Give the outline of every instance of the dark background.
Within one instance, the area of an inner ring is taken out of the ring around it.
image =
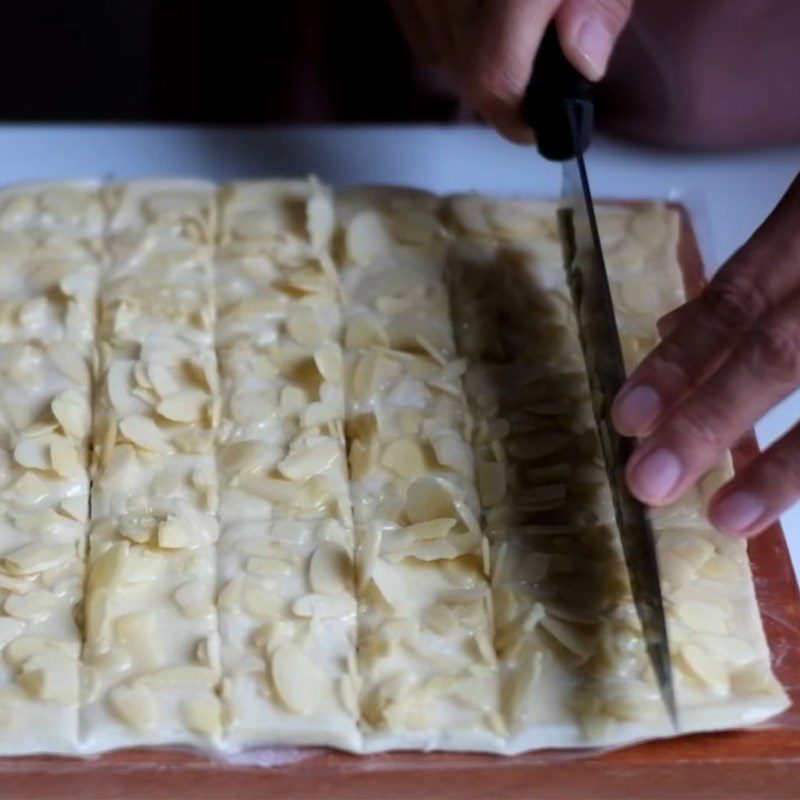
[[[454,101],[417,89],[412,58],[394,23],[386,0],[227,0],[223,2],[208,0],[20,0],[3,4],[3,34],[0,50],[0,118],[4,120],[85,120],[241,123],[296,121],[369,121],[446,119],[454,113]]]

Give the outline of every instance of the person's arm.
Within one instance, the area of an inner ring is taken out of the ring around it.
[[[530,77],[534,57],[546,27],[554,18],[565,54],[588,79],[597,80],[604,74],[614,45],[629,17],[633,0],[391,0],[396,17],[419,59],[425,63],[444,66],[452,72],[462,93],[475,110],[507,138],[522,143],[532,141],[532,133],[522,119],[521,102]]]
[[[749,241],[722,267],[698,299],[664,317],[660,328],[665,339],[635,370],[617,398],[611,413],[620,433],[643,437],[626,469],[630,488],[637,497],[652,505],[664,505],[683,495],[762,415],[800,385],[800,175],[778,205]],[[709,507],[710,521],[724,533],[747,536],[760,532],[800,496],[800,426],[795,427],[716,493]]]

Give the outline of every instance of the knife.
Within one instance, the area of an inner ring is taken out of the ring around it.
[[[618,435],[610,421],[610,405],[627,377],[583,154],[588,146],[593,126],[593,107],[591,85],[566,59],[561,49],[555,25],[551,24],[543,37],[523,104],[526,120],[536,132],[538,150],[545,159],[561,162],[563,167],[562,207],[559,214],[564,245],[565,268],[578,323],[579,336],[587,368],[594,415],[613,500],[614,509],[635,606],[641,625],[646,648],[669,719],[677,731],[678,721],[669,644],[654,536],[647,511],[627,489],[624,468],[633,450],[634,440]]]

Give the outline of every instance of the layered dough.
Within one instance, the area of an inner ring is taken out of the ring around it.
[[[108,262],[99,293],[91,530],[84,616],[86,691],[82,711],[82,745],[89,752],[125,745],[180,743],[208,747],[218,741],[222,726],[221,706],[216,692],[220,679],[220,647],[215,600],[217,587],[218,491],[214,442],[219,416],[218,376],[214,348],[213,250],[216,204],[214,186],[200,182],[152,182],[107,187],[105,197],[110,216],[106,241]]]
[[[448,749],[514,753],[529,749],[617,744],[671,734],[642,643],[589,402],[588,381],[564,277],[554,204],[371,187],[335,193],[313,180],[274,180],[218,186],[202,181],[154,181],[102,186],[88,182],[34,185],[0,192],[0,752],[97,752],[121,746],[178,744],[227,753],[273,745],[328,745],[360,753],[391,749]],[[704,502],[731,470],[725,463],[679,504],[653,512],[683,731],[751,725],[787,707],[786,696],[772,674],[744,543],[715,534],[704,519]],[[677,213],[658,204],[601,207],[600,224],[626,360],[631,368],[655,345],[655,319],[682,301]]]
[[[0,753],[37,752],[74,752],[80,747],[78,713],[81,685],[79,667],[81,640],[79,629],[89,508],[88,445],[91,416],[90,355],[94,340],[94,308],[104,216],[97,186],[87,181],[65,184],[39,184],[0,191],[0,483],[0,639],[3,648],[0,663]]]
[[[306,744],[358,749],[358,680],[356,668],[356,605],[353,565],[354,544],[344,436],[344,402],[338,278],[330,254],[334,217],[331,194],[313,181],[270,181],[231,185],[222,195],[221,213],[222,235],[217,252],[218,320],[217,341],[222,379],[223,408],[219,452],[221,490],[219,563],[222,586],[218,601],[223,647],[223,697],[228,725],[226,743],[231,748],[269,744]]]
[[[452,282],[461,350],[471,364],[465,387],[475,413],[475,451],[485,530],[491,542],[496,638],[511,732],[507,751],[554,745],[613,744],[672,734],[642,641],[593,422],[589,392],[570,299],[564,281],[554,206],[526,201],[498,203],[481,197],[465,196],[451,199],[447,217],[461,239],[451,251]],[[732,472],[728,462],[707,475],[698,489],[676,504],[652,512],[666,605],[681,730],[687,732],[752,724],[785,708],[788,700],[772,674],[744,543],[715,533],[704,517],[705,501]],[[656,345],[655,320],[684,301],[682,279],[677,264],[679,213],[654,205],[600,208],[598,220],[626,362],[630,370]]]
[[[421,193],[377,190],[344,194],[338,204],[344,243],[342,271],[346,313],[344,341],[347,367],[347,417],[352,495],[357,531],[359,597],[359,666],[365,749],[408,748],[497,749],[505,728],[498,712],[496,658],[492,640],[492,620],[486,544],[478,520],[478,500],[470,442],[470,423],[461,380],[466,365],[455,353],[444,270],[449,240],[438,220],[438,199]]]

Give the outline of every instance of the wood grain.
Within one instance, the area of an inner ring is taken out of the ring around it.
[[[774,659],[774,670],[792,698],[792,706],[768,730],[696,735],[644,744],[596,755],[556,752],[527,754],[510,758],[484,755],[402,753],[360,757],[324,750],[315,751],[299,762],[270,768],[225,765],[207,757],[169,750],[127,750],[88,760],[50,757],[11,758],[0,760],[0,798],[147,798],[151,800],[166,798],[270,798],[398,798],[530,798],[617,800],[646,797],[655,800],[685,798],[796,798],[800,796],[800,596],[782,531],[777,524],[748,545],[764,625]],[[702,264],[687,212],[679,206],[682,218],[680,256],[688,296],[695,296],[703,286]],[[758,451],[752,434],[737,445],[734,456],[739,467]]]

